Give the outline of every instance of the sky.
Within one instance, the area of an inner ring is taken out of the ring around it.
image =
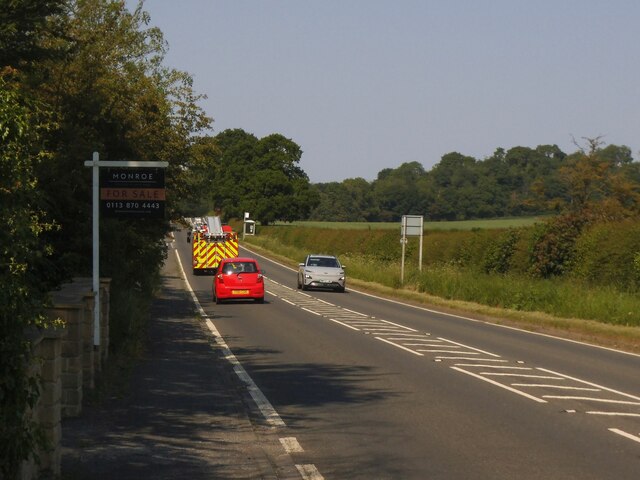
[[[360,177],[372,182],[381,170],[417,160],[428,172],[446,153],[457,152],[483,161],[499,148],[556,144],[567,154],[587,146],[586,140],[600,137],[605,144],[628,145],[635,160],[640,159],[640,0],[145,0],[144,9],[150,14],[152,26],[160,27],[169,46],[164,65],[192,74],[196,92],[208,96],[199,104],[214,121],[210,136],[237,127],[260,138],[276,132],[294,141],[304,151],[299,165],[314,184]],[[138,2],[128,0],[130,9]]]

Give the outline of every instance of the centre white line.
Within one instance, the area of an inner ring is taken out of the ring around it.
[[[313,464],[309,464],[301,465],[295,464],[296,467],[304,480],[324,480],[324,478]]]
[[[300,453],[305,451],[303,449],[295,437],[285,437],[279,439],[284,448],[287,453]]]

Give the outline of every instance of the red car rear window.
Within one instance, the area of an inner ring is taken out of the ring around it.
[[[256,273],[258,270],[256,264],[253,262],[229,262],[223,265],[222,272],[224,274],[247,273]]]

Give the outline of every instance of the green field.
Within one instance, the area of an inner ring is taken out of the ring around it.
[[[513,228],[529,226],[542,221],[542,217],[523,217],[519,218],[508,218],[479,220],[457,221],[424,222],[424,226],[425,230],[462,230],[485,229],[498,229]],[[278,222],[273,225],[286,226],[295,226],[334,229],[396,229],[400,228],[400,222],[331,222],[309,221],[297,221],[292,223]]]

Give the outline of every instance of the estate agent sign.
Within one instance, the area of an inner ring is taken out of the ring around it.
[[[93,244],[92,251],[92,289],[95,295],[94,320],[94,345],[100,345],[100,328],[99,247],[99,220],[101,215],[108,216],[116,216],[122,218],[163,218],[165,205],[164,170],[169,164],[165,161],[99,161],[99,152],[94,152],[92,160],[83,162],[85,166],[92,168],[92,238]]]
[[[132,168],[102,167],[100,171],[100,214],[104,217],[131,217],[164,218],[165,208],[165,177],[163,168]]]

